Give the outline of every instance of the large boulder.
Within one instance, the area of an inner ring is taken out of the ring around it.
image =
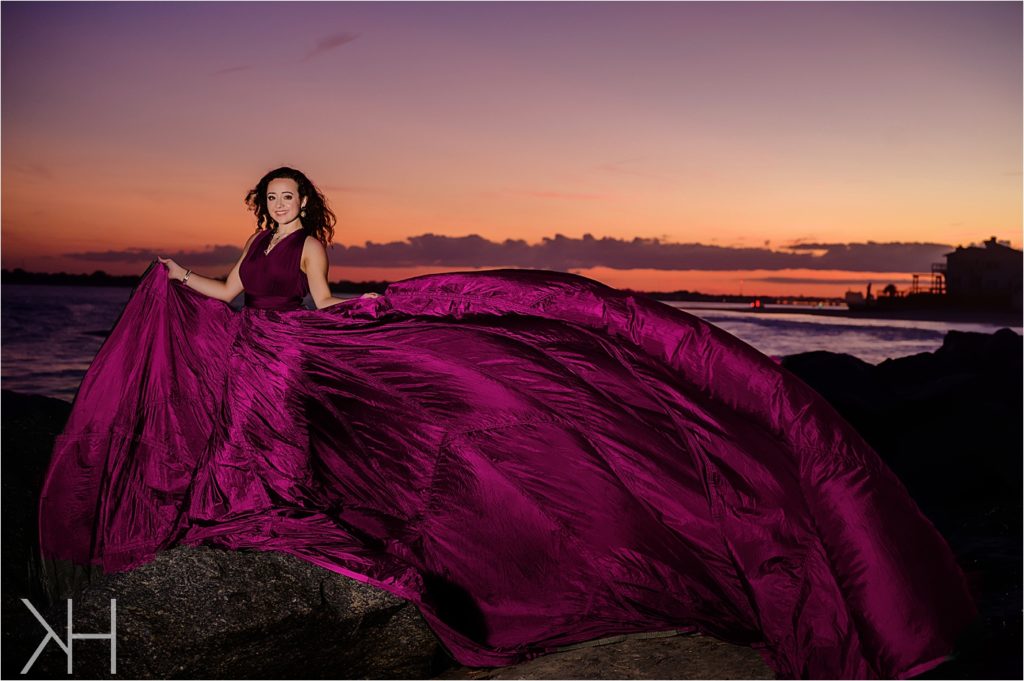
[[[866,438],[906,484],[916,501],[941,522],[983,505],[1016,508],[1013,522],[1020,528],[1022,425],[1024,394],[1022,387],[1022,337],[1008,328],[990,334],[949,331],[938,351],[891,359],[874,366],[845,354],[818,351],[784,357],[782,363],[827,399]]]
[[[2,490],[0,496],[2,500],[3,564],[2,576],[3,602],[6,609],[13,594],[20,598],[40,599],[43,595],[39,578],[37,510],[39,494],[48,465],[55,438],[61,431],[70,413],[71,405],[65,401],[42,396],[22,394],[3,389],[0,393],[0,441],[2,473]]]
[[[158,554],[155,560],[134,570],[97,577],[73,598],[74,629],[81,633],[108,633],[111,629],[111,599],[116,599],[117,658],[115,675],[110,673],[110,643],[106,639],[77,641],[74,645],[73,670],[77,678],[424,678],[449,665],[445,653],[413,603],[379,589],[279,552],[236,551],[182,546]],[[24,606],[17,637],[20,651],[12,662],[24,666],[47,630]],[[29,671],[28,678],[64,678],[68,657],[51,641]],[[62,639],[66,634],[66,603],[58,601],[40,613]]]
[[[3,678],[16,678],[41,637],[35,636],[44,629],[30,629],[37,642],[25,651],[25,632],[33,626],[34,619],[19,599],[26,599],[41,608],[48,602],[40,578],[37,521],[38,497],[47,468],[55,437],[62,429],[70,412],[70,404],[64,401],[41,396],[20,394],[4,389],[0,393],[0,442],[2,473],[1,511],[2,535],[2,624],[3,654],[0,658],[0,668]]]

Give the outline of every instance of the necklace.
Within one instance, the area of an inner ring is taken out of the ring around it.
[[[301,231],[299,230],[295,230],[285,235],[281,236],[279,232],[275,229],[275,235],[271,241],[268,245],[264,250],[264,254],[268,255],[270,250],[271,250],[282,240],[288,236],[295,233],[295,231]]]

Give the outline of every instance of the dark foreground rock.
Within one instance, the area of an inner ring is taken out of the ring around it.
[[[665,637],[613,637],[614,642],[553,653],[513,666],[491,669],[455,668],[444,672],[435,678],[446,679],[775,679],[774,675],[754,648],[735,646],[711,637],[697,634],[678,634]]]
[[[477,669],[455,666],[413,604],[385,592],[281,553],[228,551],[204,547],[178,547],[159,554],[153,562],[126,573],[94,577],[73,600],[75,631],[103,634],[111,630],[111,599],[116,599],[117,658],[115,675],[110,673],[110,644],[105,639],[75,643],[73,678],[484,678],[776,678],[755,650],[699,635],[641,634],[611,637],[505,668]],[[23,665],[46,633],[26,608],[13,637],[16,664]],[[52,642],[33,664],[26,678],[66,677],[67,658]],[[59,601],[41,613],[61,637],[67,607]]]
[[[32,623],[34,619],[19,599],[26,598],[38,607],[44,607],[46,600],[39,573],[37,530],[37,501],[56,435],[62,430],[70,412],[70,404],[64,401],[35,395],[24,395],[3,389],[0,393],[0,462],[2,466],[0,501],[2,505],[0,520],[2,527],[2,569],[0,573],[2,584],[2,655],[0,659],[1,678],[16,678],[37,644],[43,629]],[[26,649],[26,632],[30,630],[37,641]]]
[[[1022,337],[1007,328],[992,334],[948,332],[939,350],[886,361],[874,366],[849,355],[818,351],[784,357],[781,363],[825,397],[876,449],[907,486],[919,505],[941,515],[959,515],[961,511],[976,509],[979,503],[1016,504],[1020,510],[1022,465]],[[1003,518],[1020,526],[1021,514],[1017,512],[1012,520]]]
[[[25,395],[2,389],[0,397],[0,446],[2,467],[0,499],[2,503],[1,523],[3,540],[2,548],[3,566],[2,574],[3,602],[6,611],[10,595],[38,600],[43,596],[39,575],[39,562],[36,557],[37,535],[37,503],[55,439],[63,428],[70,413],[71,405],[65,401],[36,395]]]
[[[101,634],[111,630],[111,599],[116,599],[117,658],[115,675],[110,674],[110,644],[106,639],[75,642],[73,659],[75,676],[98,678],[424,678],[447,665],[439,643],[413,604],[389,593],[282,553],[228,551],[211,548],[182,546],[159,554],[154,561],[129,572],[100,576],[73,599],[75,631]],[[32,666],[28,678],[53,678],[66,676],[67,657],[51,642]],[[24,666],[46,631],[25,607],[23,652],[14,661]],[[67,606],[59,601],[42,613],[62,638]]]

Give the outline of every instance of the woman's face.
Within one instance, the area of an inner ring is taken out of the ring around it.
[[[275,178],[269,182],[267,190],[267,208],[273,219],[280,225],[284,225],[290,223],[298,218],[301,208],[305,206],[305,201],[300,201],[297,182],[290,178]]]

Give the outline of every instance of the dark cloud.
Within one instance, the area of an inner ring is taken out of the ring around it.
[[[817,260],[816,269],[857,270],[871,270],[889,272],[924,272],[930,270],[931,262],[945,263],[944,255],[954,249],[949,245],[934,243],[908,243],[898,242],[880,243],[869,241],[865,243],[798,243],[783,247],[795,250],[824,251]]]
[[[355,40],[358,36],[358,34],[346,32],[334,34],[321,39],[311,51],[304,57],[302,61],[307,61],[315,57]]]
[[[429,234],[383,243],[368,241],[362,246],[334,245],[329,252],[332,265],[367,267],[518,267],[551,269],[564,271],[602,266],[617,269],[700,270],[775,270],[799,268],[821,270],[904,272],[928,272],[932,262],[944,262],[942,255],[952,250],[949,245],[929,243],[800,243],[784,247],[795,252],[769,250],[765,247],[720,246],[695,243],[670,243],[657,238],[636,238],[629,240],[605,237],[598,239],[587,233],[580,239],[557,234],[536,244],[517,239],[494,241],[475,235],[457,237]],[[202,251],[163,252],[158,254],[192,266],[229,265],[237,259],[241,249],[234,246],[218,246]],[[152,259],[158,253],[145,249],[127,249],[118,251],[71,253],[67,257],[96,262],[137,262]]]
[[[236,261],[241,253],[241,248],[236,246],[219,245],[203,251],[155,251],[151,249],[129,248],[130,249],[71,253],[66,253],[65,257],[94,262],[119,263],[125,262],[130,263],[149,261],[155,259],[157,255],[170,258],[181,264],[189,266],[210,266],[232,264]]]
[[[794,268],[867,271],[923,272],[929,270],[932,262],[943,261],[942,254],[952,250],[950,246],[939,244],[800,244],[788,247],[799,252],[774,251],[760,247],[733,247],[691,243],[669,243],[656,238],[635,238],[631,240],[604,237],[598,239],[587,233],[581,238],[571,238],[558,234],[531,245],[522,240],[491,241],[476,235],[457,237],[426,234],[388,243],[367,242],[364,246],[338,247],[331,252],[332,264],[356,266],[407,266],[484,267],[511,266],[565,270],[602,266],[617,269],[709,270],[789,269]],[[825,251],[819,255],[804,251]]]

